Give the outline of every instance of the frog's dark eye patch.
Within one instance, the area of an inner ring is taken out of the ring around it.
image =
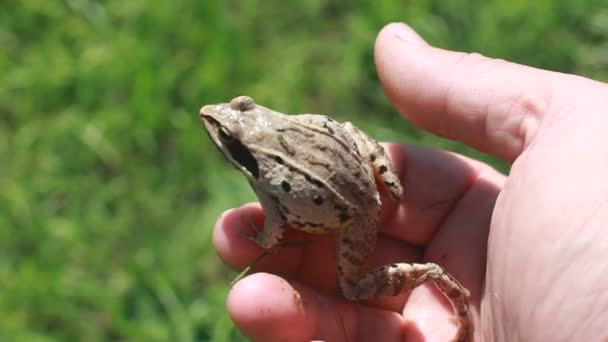
[[[222,141],[225,145],[228,152],[233,160],[241,166],[245,168],[256,180],[259,176],[259,167],[257,161],[248,148],[239,141],[231,137],[230,141]],[[220,140],[221,138],[221,134],[220,132]]]
[[[223,127],[219,127],[218,132],[219,140],[226,144],[230,144],[231,143],[235,140],[231,133]]]

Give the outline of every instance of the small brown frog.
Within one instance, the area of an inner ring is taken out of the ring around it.
[[[276,246],[282,237],[284,224],[311,233],[335,233],[337,237],[337,272],[342,293],[348,300],[361,300],[394,295],[414,288],[428,281],[433,281],[449,300],[454,309],[460,326],[453,341],[472,341],[473,327],[467,301],[468,291],[436,263],[417,264],[396,263],[380,267],[367,273],[362,268],[376,245],[378,216],[381,204],[377,186],[386,188],[396,201],[402,196],[402,187],[390,160],[381,145],[349,122],[339,123],[326,116],[313,114],[286,115],[256,104],[251,97],[239,96],[227,103],[203,106],[200,112],[201,120],[213,142],[230,162],[245,175],[259,199],[265,214],[264,228],[253,239],[262,249],[270,249]]]

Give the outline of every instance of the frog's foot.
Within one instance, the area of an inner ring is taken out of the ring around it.
[[[268,252],[272,253],[276,252],[277,248],[283,247],[283,244],[279,243],[281,238],[282,238],[282,234],[275,234],[273,235],[269,234],[265,231],[256,230],[252,233],[242,233],[243,236],[252,241],[256,243],[259,247]]]
[[[241,232],[241,236],[242,235],[246,237],[256,236],[257,234],[261,232],[261,230],[247,218],[245,216],[243,219],[248,227],[251,229],[251,233],[247,233]]]
[[[254,242],[264,250],[272,250],[279,242],[283,236],[283,227],[282,229],[283,222],[275,219],[276,215],[271,215],[267,213],[264,222],[264,228],[260,229],[246,218],[243,218],[245,222],[251,229],[252,233],[251,234],[243,233],[248,239]]]
[[[254,242],[268,253],[275,254],[281,248],[296,248],[305,246],[310,244],[314,241],[310,240],[290,241],[276,241],[271,247],[267,248],[262,247],[264,243],[267,243],[267,238],[265,232],[256,230],[252,233],[246,233],[242,232],[240,235]]]
[[[241,232],[241,235],[254,242],[261,248],[267,251],[273,251],[276,249],[277,245],[282,237],[283,230],[278,225],[278,228],[272,229],[266,229],[267,225],[263,230],[260,229],[254,224],[245,218],[246,223],[251,230],[251,232]],[[270,227],[275,227],[274,225]]]
[[[261,248],[270,253],[275,253],[280,246],[278,242],[279,239],[277,238],[273,240],[266,232],[262,231],[256,231],[255,233],[247,236],[248,239],[254,242]]]

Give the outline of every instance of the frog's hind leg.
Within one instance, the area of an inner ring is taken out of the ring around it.
[[[360,280],[360,286],[366,286],[371,282],[375,292],[374,296],[391,295],[397,295],[404,291],[407,291],[419,286],[426,282],[433,282],[448,299],[455,313],[455,318],[458,323],[459,327],[456,335],[452,341],[464,342],[472,341],[473,333],[473,324],[471,314],[468,305],[468,298],[469,294],[468,290],[461,285],[448,273],[441,267],[434,263],[427,263],[423,264],[413,263],[396,263],[389,265],[385,265],[366,274]]]
[[[381,180],[384,187],[388,189],[394,199],[400,200],[403,190],[397,174],[383,147],[375,140],[362,131],[357,128],[349,122],[345,122],[343,125],[344,129],[348,132],[355,141],[361,156],[365,161],[369,161],[372,166],[376,178]]]
[[[413,289],[427,282],[433,282],[447,298],[452,306],[459,326],[456,336],[452,341],[463,342],[472,341],[473,333],[473,323],[468,305],[468,291],[440,266],[434,263],[396,263],[380,267],[367,273],[363,272],[363,266],[374,248],[376,237],[376,220],[359,220],[355,219],[350,227],[345,229],[339,233],[337,244],[338,273],[341,286],[344,296],[350,300],[364,300],[377,298],[383,296],[394,296]]]

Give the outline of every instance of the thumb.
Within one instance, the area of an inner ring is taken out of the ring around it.
[[[379,77],[390,100],[402,114],[418,126],[438,135],[461,141],[481,151],[493,154],[508,161],[513,161],[532,141],[540,122],[547,113],[552,98],[557,89],[556,85],[565,82],[566,75],[532,68],[474,54],[447,51],[430,46],[410,28],[404,24],[390,24],[381,31],[376,41],[375,58]]]

